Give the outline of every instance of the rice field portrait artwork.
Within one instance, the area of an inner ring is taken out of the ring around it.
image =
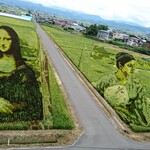
[[[144,81],[141,77],[149,73],[150,66],[149,61],[149,59],[145,58],[140,58],[136,57],[136,58],[130,53],[122,51],[118,52],[114,53],[116,54],[108,53],[103,52],[107,57],[107,61],[111,62],[110,61],[112,57],[114,62],[113,65],[114,71],[108,72],[104,75],[98,80],[94,82],[93,83],[93,84],[102,97],[105,99],[116,112],[124,122],[126,122],[133,130],[137,132],[146,131],[150,131],[150,102],[149,87],[144,85]],[[98,55],[93,52],[97,51],[93,51],[92,57],[95,58],[96,56],[100,59],[104,61],[106,61],[106,56],[104,56],[103,57],[103,53],[99,54]],[[141,73],[139,72],[143,72],[144,73],[139,76],[137,75]]]
[[[11,27],[7,26],[0,26],[0,123],[7,122],[13,122],[38,120],[42,120],[43,116],[42,95],[40,91],[40,88],[36,78],[35,73],[31,67],[31,66],[27,65],[22,56],[21,55],[21,51],[19,39],[18,35],[15,30]]]

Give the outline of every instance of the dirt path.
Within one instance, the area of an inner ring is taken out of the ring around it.
[[[146,58],[150,58],[150,56],[148,55],[143,54],[132,51],[126,50],[127,49],[118,48],[120,47],[113,45],[108,46],[106,47],[112,49],[119,51],[126,52],[134,55],[138,57]]]

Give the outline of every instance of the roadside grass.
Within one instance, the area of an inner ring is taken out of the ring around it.
[[[68,109],[65,97],[64,96],[61,89],[56,80],[56,78],[53,71],[55,70],[51,68],[51,65],[49,65],[47,57],[46,58],[45,54],[41,48],[40,50],[40,56],[41,72],[41,76],[43,99],[43,105],[44,105],[43,109],[44,115],[44,119],[39,123],[40,125],[40,129],[72,129],[74,128],[74,124]]]
[[[53,121],[53,129],[73,129],[75,127],[72,119],[70,116],[69,111],[67,106],[66,101],[56,81],[56,79],[52,70],[53,69],[49,69],[50,83],[50,85],[51,89],[50,87],[51,101],[51,105],[52,109],[51,107],[52,112],[51,110]]]
[[[22,56],[25,60],[26,63],[33,68],[36,74],[37,80],[39,83],[43,98],[43,107],[44,117],[42,121],[20,122],[10,122],[0,123],[0,130],[26,130],[31,129],[35,130],[42,129],[44,130],[49,129],[70,129],[74,128],[74,124],[70,114],[67,107],[66,101],[63,94],[59,87],[58,83],[56,82],[55,77],[48,62],[37,35],[35,29],[33,22],[25,21],[12,18],[4,17],[0,16],[0,25],[6,25],[12,27],[17,33],[20,39],[21,51]]]

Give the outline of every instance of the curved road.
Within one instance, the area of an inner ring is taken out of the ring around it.
[[[43,148],[43,150],[46,149],[55,149],[68,150],[66,149],[75,150],[92,150],[96,149],[105,150],[116,150],[120,149],[125,150],[132,149],[139,150],[143,149],[144,150],[150,150],[150,143],[142,143],[129,139],[118,132],[112,123],[104,112],[96,102],[91,94],[80,80],[73,69],[72,69],[64,59],[60,53],[57,47],[50,39],[37,23],[35,23],[37,31],[44,47],[48,52],[55,68],[60,78],[67,93],[75,108],[75,110],[83,126],[85,131],[83,134],[74,145],[67,147],[51,147]]]

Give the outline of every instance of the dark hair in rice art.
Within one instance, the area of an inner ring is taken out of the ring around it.
[[[116,65],[119,70],[120,66],[120,63],[123,67],[125,64],[126,63],[132,60],[136,60],[135,59],[131,54],[123,52],[120,52],[116,54]]]

